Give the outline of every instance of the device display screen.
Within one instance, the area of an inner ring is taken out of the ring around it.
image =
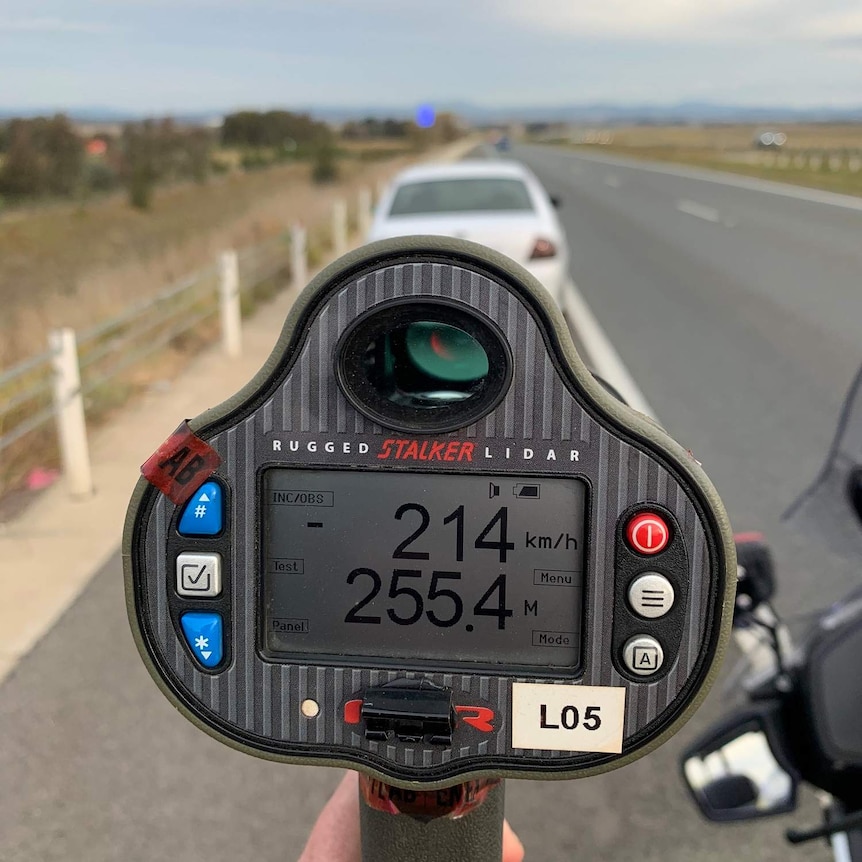
[[[263,646],[273,653],[339,657],[356,656],[390,659],[576,669],[580,662],[585,549],[586,485],[580,479],[272,468],[263,477]]]

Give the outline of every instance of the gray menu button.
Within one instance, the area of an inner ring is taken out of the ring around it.
[[[635,578],[629,586],[627,595],[629,604],[633,611],[640,616],[647,619],[657,619],[667,614],[673,605],[675,597],[674,589],[668,580],[663,575],[653,572],[647,572]]]

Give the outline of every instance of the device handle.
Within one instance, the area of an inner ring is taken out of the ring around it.
[[[415,818],[405,814],[394,814],[372,808],[359,791],[362,862],[499,862],[502,858],[502,836],[504,813],[504,787],[502,781],[490,789],[482,804],[460,818],[440,817],[428,820]]]

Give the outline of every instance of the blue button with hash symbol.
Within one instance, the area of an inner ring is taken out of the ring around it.
[[[179,521],[178,532],[184,536],[211,536],[219,534],[223,527],[223,490],[217,482],[209,481],[202,485],[186,504]]]

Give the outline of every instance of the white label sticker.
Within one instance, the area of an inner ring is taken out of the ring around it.
[[[512,696],[512,747],[517,748],[556,751],[622,753],[625,706],[625,688],[571,685],[513,683]]]

